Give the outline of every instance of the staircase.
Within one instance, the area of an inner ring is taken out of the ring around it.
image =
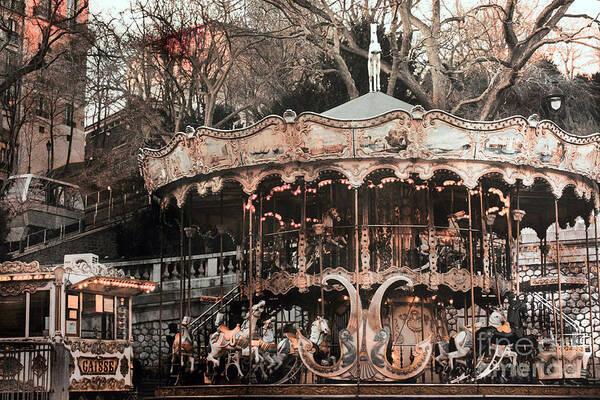
[[[220,301],[217,302],[204,311],[201,315],[195,318],[190,325],[190,332],[192,336],[196,335],[201,329],[207,327],[208,323],[214,321],[214,319],[219,312],[224,312],[229,305],[234,301],[238,300],[241,296],[240,285],[237,285],[223,296]]]

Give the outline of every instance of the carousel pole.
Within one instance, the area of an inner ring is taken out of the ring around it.
[[[596,209],[593,210],[594,220],[594,235],[595,255],[595,259],[597,283],[597,290],[598,300],[600,303],[600,273],[599,256],[598,239],[597,218]],[[592,343],[591,347],[593,352],[593,347],[594,343],[593,336],[592,339]]]
[[[223,304],[223,296],[224,292],[223,288],[224,284],[224,271],[223,248],[223,236],[224,232],[223,217],[223,190],[221,190],[220,195],[220,226],[218,230],[219,237],[220,241],[220,257],[219,261],[220,267],[220,294],[221,308]],[[262,197],[261,199],[261,216],[262,214]]]
[[[188,249],[187,256],[188,256],[187,265],[187,311],[186,315],[191,318],[191,283],[192,259],[192,238],[194,235],[195,228],[192,227],[191,221],[191,217],[192,213],[190,209],[192,205],[188,205],[188,227],[184,228],[188,241],[187,245]]]
[[[358,208],[358,194],[359,188],[354,188],[354,227],[355,265],[356,295],[356,307],[357,329],[356,333],[357,341],[357,355],[360,354],[360,327],[361,323],[360,316],[362,307],[361,303],[360,292],[359,253],[359,232],[358,219],[359,215]],[[360,357],[357,356],[355,361],[356,365],[357,386],[360,391],[360,368],[359,361]]]
[[[523,216],[519,214],[514,212],[513,219],[516,219],[516,228],[517,232],[516,239],[516,250],[515,269],[516,291],[518,297],[520,293],[520,266],[519,262],[520,258],[520,223]],[[517,179],[516,188],[516,195],[517,209],[520,213],[520,187],[519,182]]]
[[[249,331],[248,335],[249,357],[249,368],[248,372],[249,376],[248,382],[250,385],[250,374],[252,370],[252,332],[253,328],[252,323],[252,312],[254,291],[253,268],[253,220],[252,201],[250,197],[250,202],[251,206],[249,210],[249,239],[248,262],[248,269],[249,273],[248,278],[248,296],[249,300],[248,319],[248,323]]]
[[[160,270],[159,283],[160,287],[159,298],[159,333],[158,356],[159,380],[159,385],[162,385],[163,372],[162,363],[163,323],[162,319],[163,295],[163,285],[164,251],[164,229],[163,218],[164,218],[162,205],[158,204],[160,209],[159,213],[160,233],[159,231],[160,239]]]
[[[512,279],[514,271],[513,271],[512,249],[513,251],[512,234],[512,229],[511,216],[510,218],[511,212],[511,198],[510,193],[506,196],[509,199],[508,204],[508,208],[506,213],[507,227],[507,244],[506,249],[507,247],[506,261],[505,265],[506,269],[505,272],[507,279]]]
[[[181,339],[183,336],[183,328],[182,324],[184,303],[185,289],[184,270],[185,272],[185,257],[184,248],[185,244],[184,235],[184,205],[181,205],[180,210],[180,278],[180,293],[179,316],[179,340],[181,345]],[[179,361],[180,369],[183,361],[183,356],[181,351],[179,351]]]
[[[471,191],[467,186],[468,199],[469,217],[468,221],[469,225],[469,252],[470,274],[471,303],[471,323],[472,339],[475,343],[475,307],[474,284],[474,271],[473,248],[473,241],[472,218]],[[473,366],[475,369],[476,361],[476,353],[477,352],[473,351]],[[465,314],[466,316],[466,309]]]
[[[596,379],[595,362],[595,355],[593,349],[594,324],[593,320],[592,299],[591,282],[592,278],[591,273],[590,259],[589,248],[589,237],[588,226],[589,225],[585,224],[585,236],[586,258],[586,264],[587,280],[589,303],[590,333],[592,353],[591,355],[592,365],[592,370],[593,378]],[[587,222],[591,222],[589,218]]]
[[[560,346],[561,360],[561,376],[564,382],[564,346],[565,348],[564,337],[563,310],[562,305],[562,293],[561,274],[560,257],[559,234],[558,204],[558,199],[555,198],[555,231],[556,249],[557,267],[558,289],[559,312],[560,326],[560,336],[561,342]]]

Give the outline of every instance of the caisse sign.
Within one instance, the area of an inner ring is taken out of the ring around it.
[[[112,375],[116,374],[117,367],[118,363],[118,358],[114,357],[109,358],[107,357],[78,357],[78,365],[82,375]]]

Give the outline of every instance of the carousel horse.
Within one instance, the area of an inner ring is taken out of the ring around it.
[[[517,296],[512,293],[508,295],[508,302],[507,323],[503,324],[499,328],[493,325],[479,329],[476,333],[475,341],[477,345],[476,351],[478,357],[485,353],[489,354],[490,350],[493,345],[513,345],[513,349],[519,354],[523,354],[533,356],[537,349],[537,338],[533,335],[526,335],[523,324],[523,318],[526,314],[527,310],[526,304],[521,301]]]
[[[215,369],[220,366],[219,358],[223,355],[228,355],[228,360],[226,364],[226,368],[230,365],[236,366],[239,376],[243,376],[240,365],[240,357],[248,354],[244,354],[244,350],[248,351],[249,345],[249,340],[258,339],[256,332],[256,325],[261,316],[264,311],[265,305],[264,299],[253,306],[248,316],[244,321],[240,327],[239,323],[234,329],[229,329],[223,325],[219,326],[216,331],[210,337],[210,345],[211,349],[206,361],[210,361]],[[253,357],[258,361],[258,353],[255,347]],[[252,335],[249,328],[251,320],[252,324]]]
[[[274,324],[276,317],[273,316],[263,322],[262,331],[262,337],[260,338],[256,347],[259,357],[256,364],[261,370],[263,376],[267,377],[268,375],[265,369],[265,363],[267,363],[266,367],[269,374],[278,369],[284,363],[277,355],[277,345],[275,342],[275,331]]]
[[[190,332],[190,326],[191,319],[189,316],[185,316],[182,320],[181,330],[175,334],[172,348],[171,367],[170,373],[172,374],[175,363],[178,357],[180,357],[180,368],[183,369],[189,363],[189,373],[194,372],[195,367],[194,350],[193,341]]]
[[[443,360],[447,360],[451,371],[454,370],[454,360],[465,358],[469,353],[473,347],[473,336],[471,330],[461,325],[457,334],[449,339],[438,342],[439,355],[434,359],[441,364]],[[452,350],[453,347],[457,350]]]
[[[326,339],[330,332],[328,320],[318,315],[311,325],[311,329],[309,337],[310,342],[312,342],[316,351],[316,359],[320,360],[321,365],[327,366],[335,362],[334,357],[329,355],[329,348]]]

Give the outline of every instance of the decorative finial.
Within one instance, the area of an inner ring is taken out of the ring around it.
[[[293,123],[296,119],[297,115],[296,112],[290,109],[286,109],[283,115],[284,120],[288,123]]]
[[[380,91],[380,75],[381,53],[382,50],[377,38],[377,24],[371,24],[371,35],[369,49],[368,65],[369,83],[369,88],[370,92],[376,92]]]

